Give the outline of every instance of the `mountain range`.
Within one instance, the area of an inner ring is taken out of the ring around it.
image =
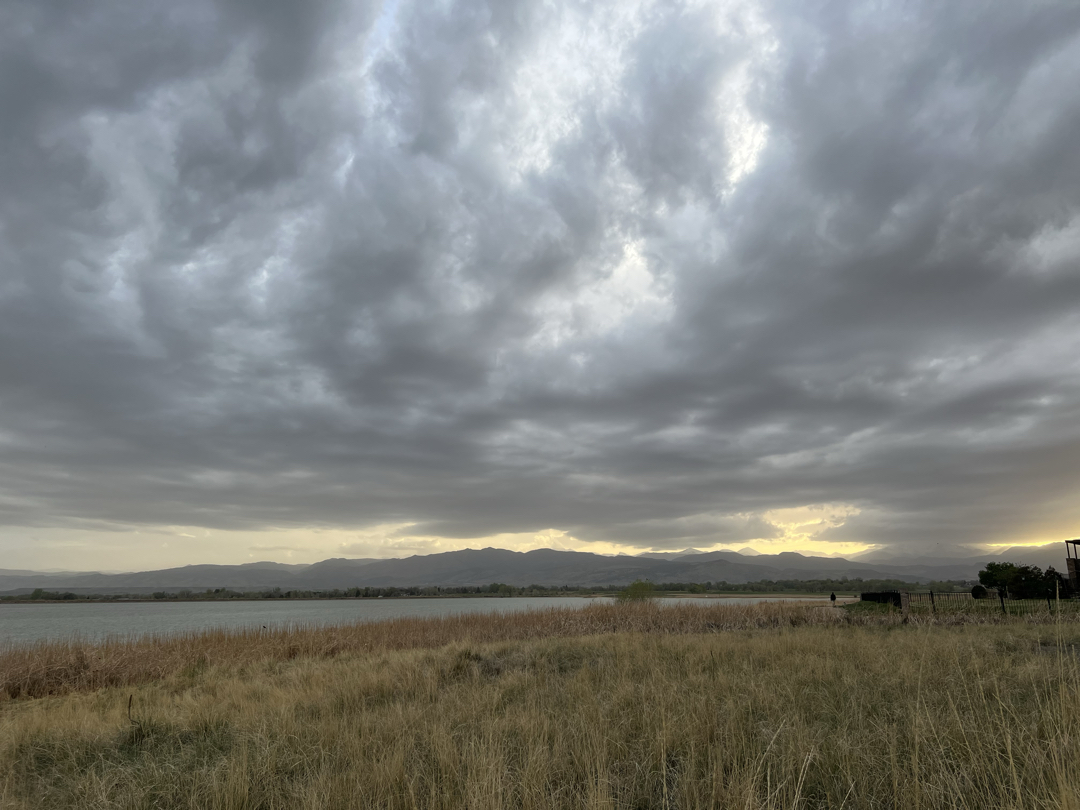
[[[86,593],[145,593],[154,591],[203,590],[207,588],[309,590],[358,587],[421,586],[475,586],[499,582],[512,585],[577,586],[624,585],[639,578],[659,582],[725,582],[738,584],[763,580],[852,579],[896,579],[918,584],[936,580],[973,580],[989,560],[1007,561],[1065,570],[1065,548],[1060,542],[1043,546],[1014,547],[997,553],[962,557],[934,556],[904,557],[883,552],[862,555],[857,559],[806,555],[796,552],[761,554],[751,550],[702,552],[695,550],[611,556],[549,549],[520,552],[491,548],[457,551],[395,559],[328,559],[311,565],[258,562],[239,565],[198,565],[131,573],[66,572],[52,573],[0,569],[0,593],[21,594],[38,588]]]

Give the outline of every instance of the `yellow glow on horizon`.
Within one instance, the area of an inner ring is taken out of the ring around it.
[[[873,549],[873,544],[851,541],[832,542],[822,536],[860,511],[849,504],[821,504],[772,510],[758,515],[734,516],[759,519],[772,529],[768,536],[720,542],[708,535],[669,540],[662,544],[645,541],[622,543],[606,540],[588,541],[556,528],[464,538],[451,538],[412,532],[419,526],[414,522],[387,523],[358,529],[331,527],[273,527],[262,529],[216,529],[194,526],[127,526],[86,524],[77,528],[0,527],[0,547],[11,568],[116,571],[150,570],[196,564],[236,564],[248,562],[314,563],[332,557],[388,559],[491,547],[523,552],[539,549],[578,551],[611,556],[696,549],[703,552],[749,548],[759,553],[797,552],[826,556],[845,556]]]

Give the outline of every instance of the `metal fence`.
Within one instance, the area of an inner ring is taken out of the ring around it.
[[[983,599],[977,600],[969,593],[939,592],[927,591],[929,592],[904,592],[902,600],[902,607],[906,610],[913,609],[917,611],[928,609],[935,613],[939,606],[942,610],[952,611],[961,610],[969,610],[976,607],[981,607],[980,603],[985,602],[989,603],[989,599]]]
[[[901,592],[901,608],[905,611],[938,613],[939,612],[997,612],[1012,615],[1025,615],[1075,609],[1074,603],[1070,600],[1059,601],[1052,598],[1022,599],[1010,598],[998,590],[988,590],[986,598],[975,599],[970,593],[938,592]]]
[[[1053,598],[1029,599],[1008,598],[1004,593],[991,589],[984,598],[976,599],[969,593],[941,592],[870,592],[861,594],[862,601],[875,602],[894,606],[905,612],[927,613],[996,612],[1012,615],[1024,615],[1060,611],[1080,612],[1080,602],[1069,599],[1058,600]]]

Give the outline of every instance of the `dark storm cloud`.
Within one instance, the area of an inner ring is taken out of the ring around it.
[[[9,525],[174,524],[238,528],[416,522],[415,533],[465,537],[557,527],[581,538],[670,548],[775,536],[767,511],[812,504],[848,504],[863,511],[824,536],[863,542],[972,542],[1017,537],[1076,517],[1080,333],[1080,11],[1072,4],[909,4],[893,10],[846,4],[548,6],[537,3],[204,3],[2,4],[0,33],[0,520]]]

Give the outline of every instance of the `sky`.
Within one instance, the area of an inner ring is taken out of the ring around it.
[[[0,568],[127,570],[189,564],[405,556],[471,547],[566,548],[612,554],[696,548],[960,554],[979,546],[1033,544],[1080,536],[1080,9],[1075,2],[953,2],[392,0],[0,1]]]

